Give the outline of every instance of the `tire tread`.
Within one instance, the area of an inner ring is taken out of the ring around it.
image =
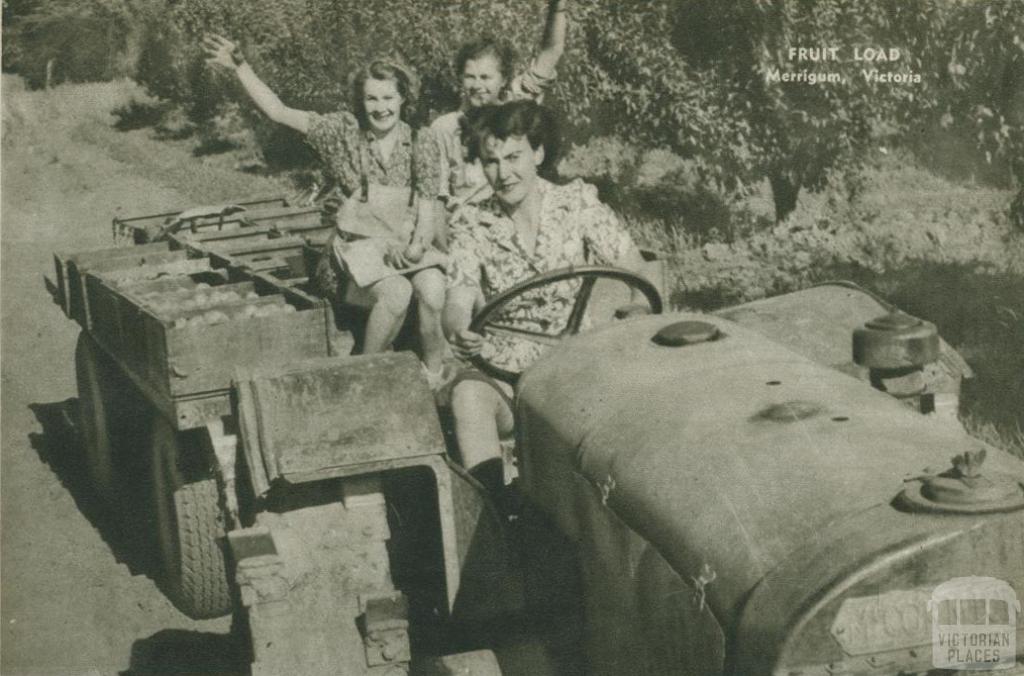
[[[227,578],[224,552],[221,544],[224,533],[217,484],[213,478],[185,484],[175,491],[174,500],[177,516],[180,559],[180,577],[175,586],[179,604],[184,612],[195,618],[211,618],[229,613],[233,604]]]

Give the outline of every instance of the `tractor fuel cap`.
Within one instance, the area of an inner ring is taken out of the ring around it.
[[[985,457],[985,449],[975,452],[968,451],[952,459],[953,467],[939,474],[916,477],[910,481],[900,496],[905,506],[914,511],[953,513],[980,513],[1013,511],[1024,507],[1024,485],[1012,477],[996,474],[982,475],[980,469]]]
[[[853,361],[857,364],[871,368],[896,369],[911,367],[920,367],[937,360],[939,352],[939,340],[936,327],[930,323],[902,312],[896,311],[871,320],[853,332]]]
[[[652,338],[653,342],[661,346],[678,347],[716,340],[721,337],[721,333],[717,327],[711,323],[699,321],[680,321],[662,327]]]

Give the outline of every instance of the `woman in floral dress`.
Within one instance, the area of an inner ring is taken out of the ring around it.
[[[434,238],[433,203],[440,188],[440,151],[432,134],[415,135],[402,116],[415,100],[416,88],[411,72],[395,60],[374,60],[358,72],[352,82],[352,110],[323,114],[287,107],[253,71],[236,45],[223,37],[212,35],[204,38],[204,48],[211,62],[232,70],[256,106],[274,121],[299,131],[323,160],[347,199],[358,199],[368,184],[408,188],[416,192],[416,222],[410,241],[382,243],[384,263],[395,272],[357,290],[372,304],[363,343],[363,353],[375,353],[389,348],[403,323],[413,294],[418,302],[419,329],[424,367],[433,386],[440,384],[445,345],[439,318],[444,301],[444,273],[436,266],[402,275],[402,270],[419,262]]]
[[[474,312],[482,302],[538,274],[565,267],[593,264],[615,265],[640,273],[644,262],[629,233],[620,224],[612,210],[598,200],[596,188],[579,180],[558,186],[537,175],[554,158],[555,134],[550,112],[531,101],[517,101],[481,110],[470,138],[470,156],[479,159],[493,195],[478,204],[462,206],[452,217],[448,273],[448,293],[444,319],[445,331],[456,354],[464,359],[480,354],[497,366],[513,372],[522,371],[538,357],[545,347],[531,340],[502,335],[482,336],[467,330]],[[489,488],[501,487],[500,436],[510,434],[513,426],[512,387],[471,369],[458,375],[453,382],[450,394],[462,464]],[[501,311],[501,324],[530,333],[559,334],[567,324],[580,284],[578,279],[540,287],[519,297]]]

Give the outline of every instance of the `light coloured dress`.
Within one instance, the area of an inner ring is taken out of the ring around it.
[[[539,226],[533,254],[528,254],[521,244],[514,223],[503,211],[496,197],[491,197],[476,205],[464,205],[453,215],[448,270],[448,286],[477,288],[486,299],[539,274],[564,267],[595,264],[614,265],[632,250],[634,242],[611,209],[599,201],[596,188],[578,179],[561,187],[538,177],[538,189],[542,195]],[[565,328],[581,283],[578,279],[549,285],[527,293],[508,305],[494,320],[516,328],[555,335]],[[497,366],[513,371],[522,371],[540,356],[546,347],[533,341],[502,335],[491,335],[485,343],[482,355]]]
[[[477,203],[490,196],[491,192],[479,162],[470,162],[466,155],[467,151],[462,140],[461,127],[462,111],[454,111],[437,117],[430,126],[430,130],[436,137],[441,161],[440,165],[438,197],[447,203],[449,210],[453,210],[463,203]],[[555,80],[555,75],[549,76],[538,74],[534,59],[525,71],[516,76],[503,93],[501,102],[530,99],[540,102],[545,92]]]
[[[434,200],[440,189],[440,150],[434,135],[429,133],[414,134],[406,122],[398,120],[395,133],[399,135],[388,158],[384,159],[372,131],[361,128],[355,115],[342,111],[328,114],[311,113],[306,141],[319,156],[341,193],[337,200],[359,199],[364,183],[371,192],[374,185],[408,189],[414,184],[418,198]],[[409,274],[413,269],[396,269],[384,262],[382,247],[363,242],[348,249],[349,265],[359,265],[355,269],[371,271],[367,275],[374,280],[390,275]],[[316,268],[316,284],[324,295],[337,294],[340,269],[326,256]],[[337,209],[336,203],[326,215],[332,219]],[[359,304],[365,304],[367,299],[361,299]]]

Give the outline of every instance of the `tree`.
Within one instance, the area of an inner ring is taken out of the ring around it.
[[[822,188],[832,170],[855,168],[875,136],[898,119],[897,111],[915,98],[914,83],[875,83],[860,71],[908,73],[906,34],[928,33],[935,12],[928,13],[929,0],[889,0],[881,4],[873,0],[634,0],[630,2],[598,2],[584,14],[585,52],[566,86],[568,97],[602,113],[602,122],[632,139],[666,146],[698,160],[709,178],[727,192],[766,176],[772,188],[778,220],[793,210],[800,190]],[[904,62],[854,62],[855,47],[899,48]],[[912,31],[905,24],[909,16],[920,16]],[[576,118],[585,119],[587,114],[576,109]],[[818,48],[808,52],[793,51],[810,46]],[[822,54],[820,48],[835,48]]]

